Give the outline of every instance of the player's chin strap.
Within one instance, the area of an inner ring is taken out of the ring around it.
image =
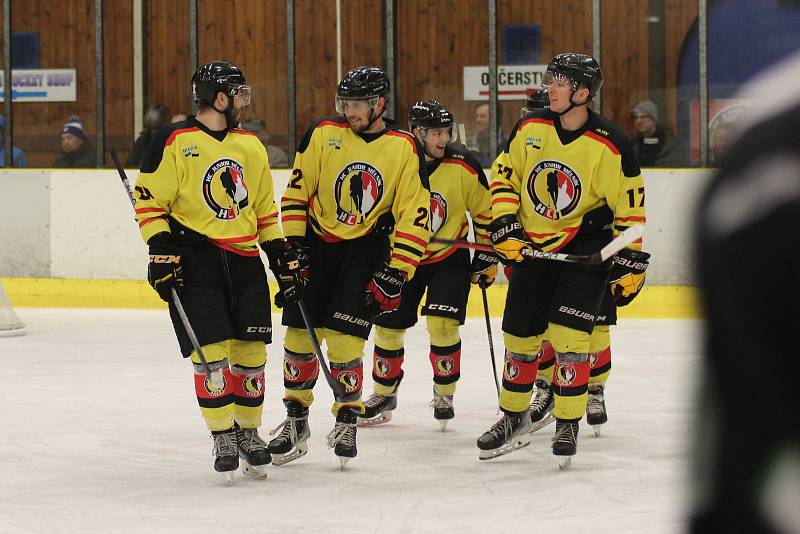
[[[577,90],[573,90],[570,97],[570,103],[569,107],[565,110],[561,112],[555,112],[560,116],[564,115],[573,109],[581,106],[585,106],[589,103],[590,99],[583,103],[579,104],[574,102],[573,98]]]
[[[386,100],[384,100],[383,108],[380,113],[373,116],[374,111],[371,107],[370,114],[368,123],[364,130],[369,130],[376,121],[383,116],[386,111]]]

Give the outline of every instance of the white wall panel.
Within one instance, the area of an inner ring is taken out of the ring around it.
[[[0,273],[7,276],[118,279],[143,279],[146,271],[147,252],[134,221],[131,207],[115,170],[88,170],[17,171],[0,171]],[[690,285],[694,283],[691,261],[692,221],[698,197],[709,178],[709,172],[701,170],[648,170],[644,173],[646,182],[648,222],[644,249],[654,254],[648,276],[650,285]],[[277,203],[290,175],[288,170],[273,171]],[[136,171],[129,171],[130,181],[135,182]]]

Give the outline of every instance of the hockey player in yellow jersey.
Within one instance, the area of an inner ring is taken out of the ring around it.
[[[586,422],[594,428],[595,435],[599,437],[602,426],[608,420],[604,396],[605,386],[611,371],[611,346],[610,325],[616,325],[617,317],[616,307],[626,305],[636,297],[636,293],[624,298],[613,296],[610,287],[604,296],[590,339],[589,355],[590,371],[588,386],[588,401],[586,411]],[[552,384],[555,379],[555,352],[550,342],[543,338],[538,363],[537,375],[533,398],[530,404],[531,432],[535,432],[553,422],[554,397]],[[528,95],[526,104],[521,110],[523,115],[538,109],[549,109],[550,103],[546,89],[540,89]],[[512,265],[506,265],[506,276],[510,279]],[[608,225],[611,225],[613,216],[609,210],[607,214]]]
[[[245,474],[264,477],[271,458],[257,430],[261,423],[264,393],[265,344],[271,343],[271,322],[266,274],[259,253],[259,245],[266,251],[284,300],[295,302],[301,289],[297,258],[281,237],[274,197],[274,186],[265,150],[255,135],[236,129],[241,111],[250,102],[250,89],[241,70],[231,63],[216,61],[200,66],[192,78],[193,96],[199,108],[197,116],[161,129],[147,149],[135,187],[135,212],[142,236],[149,247],[148,281],[168,305],[182,354],[193,361],[195,391],[201,411],[214,442],[215,470],[226,475],[229,484],[242,456]],[[222,375],[219,381],[208,378],[179,318],[171,294],[176,289],[214,377]]]
[[[616,259],[597,266],[525,259],[526,248],[586,255],[597,252],[614,237],[629,226],[645,223],[644,183],[635,157],[621,129],[586,107],[602,86],[603,78],[598,62],[589,56],[575,53],[558,54],[549,64],[544,78],[550,99],[550,109],[531,112],[523,116],[516,125],[507,146],[494,163],[491,177],[492,209],[491,239],[502,262],[514,263],[503,318],[505,357],[500,403],[504,416],[477,440],[481,459],[494,458],[530,443],[528,409],[537,370],[542,338],[546,331],[555,351],[556,379],[554,384],[556,429],[552,447],[561,467],[566,467],[577,450],[578,423],[586,409],[591,335],[609,280],[613,294],[628,298],[641,288],[649,256],[641,251],[641,240],[620,251]],[[609,209],[614,222],[608,227]]]
[[[471,264],[468,251],[451,246],[431,243],[425,251],[414,277],[403,286],[400,308],[376,318],[375,345],[373,359],[374,392],[365,403],[365,410],[359,419],[359,425],[368,426],[388,421],[397,404],[398,387],[403,376],[404,332],[416,323],[422,295],[427,291],[426,302],[422,310],[427,319],[427,327],[430,339],[430,360],[433,372],[433,402],[434,418],[439,421],[443,432],[454,415],[453,397],[460,374],[461,344],[459,326],[464,323],[470,280],[489,286],[496,276],[498,259],[494,253],[477,251]],[[491,221],[491,206],[487,180],[480,165],[468,151],[449,143],[456,140],[454,117],[447,109],[436,101],[414,103],[409,112],[409,128],[424,146],[431,196],[431,232],[440,239],[463,240],[469,232],[468,212],[471,216],[476,238],[479,243],[489,244],[488,225]]]
[[[404,282],[412,278],[430,238],[429,219],[430,201],[422,147],[410,133],[391,127],[383,120],[390,84],[383,70],[375,67],[358,67],[350,71],[338,85],[335,102],[339,117],[324,119],[313,124],[299,145],[291,177],[281,200],[281,217],[284,233],[311,269],[303,299],[318,338],[326,343],[331,375],[344,385],[344,394],[334,393],[333,413],[337,420],[328,438],[328,443],[343,464],[356,455],[356,421],[362,410],[363,350],[375,316],[398,308]],[[284,399],[288,415],[279,435],[268,444],[277,466],[306,454],[309,431],[307,418],[319,369],[298,305],[284,307],[283,323],[287,328],[284,344]]]

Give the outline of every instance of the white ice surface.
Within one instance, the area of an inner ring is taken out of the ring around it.
[[[569,470],[560,472],[549,448],[553,425],[537,432],[530,447],[492,461],[479,461],[475,439],[496,421],[496,399],[484,321],[470,318],[463,329],[462,376],[455,399],[456,417],[445,434],[431,416],[431,374],[424,324],[417,325],[407,336],[404,380],[393,420],[388,425],[358,430],[358,455],[342,473],[324,440],[333,423],[329,410],[332,396],[323,379],[318,382],[310,419],[309,455],[287,466],[270,467],[267,481],[237,480],[230,488],[212,468],[211,442],[196,405],[190,365],[180,358],[166,311],[17,309],[18,314],[27,324],[28,336],[0,339],[0,533],[102,533],[315,532],[449,532],[670,533],[683,531],[689,500],[688,434],[698,359],[699,322],[678,320],[624,320],[613,331],[613,370],[606,392],[609,419],[599,439],[582,423],[578,453]],[[283,420],[281,358],[282,327],[278,326],[269,354],[263,437]],[[502,350],[500,320],[492,321],[499,366]]]

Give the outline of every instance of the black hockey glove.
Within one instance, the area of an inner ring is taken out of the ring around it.
[[[494,281],[497,276],[499,259],[497,255],[491,252],[477,250],[474,254],[471,265],[471,282],[478,285],[483,288],[489,287]]]
[[[630,303],[639,293],[645,283],[645,273],[649,263],[650,254],[625,248],[616,255],[613,261],[609,283],[611,291],[617,306],[624,306]]]
[[[400,306],[402,288],[405,281],[405,273],[386,264],[381,270],[374,273],[372,279],[369,283],[366,290],[366,304],[368,312],[374,316],[376,316],[396,310]]]
[[[378,217],[374,226],[374,231],[376,235],[381,236],[387,236],[391,235],[394,231],[395,225],[395,219],[391,211],[388,211]]]
[[[522,261],[526,259],[525,250],[533,250],[534,246],[515,215],[508,214],[495,219],[489,226],[491,238],[495,251],[503,263],[513,263]]]
[[[148,243],[149,249],[148,282],[158,294],[160,298],[166,302],[172,302],[171,290],[173,286],[179,293],[184,283],[180,249],[173,244],[171,235],[167,232],[161,232],[151,237]]]
[[[279,308],[298,302],[309,279],[310,272],[309,265],[310,261],[309,250],[302,240],[295,239],[289,242],[280,238],[261,244],[268,257],[270,268],[275,276],[278,284],[279,290],[275,297],[275,305]]]

